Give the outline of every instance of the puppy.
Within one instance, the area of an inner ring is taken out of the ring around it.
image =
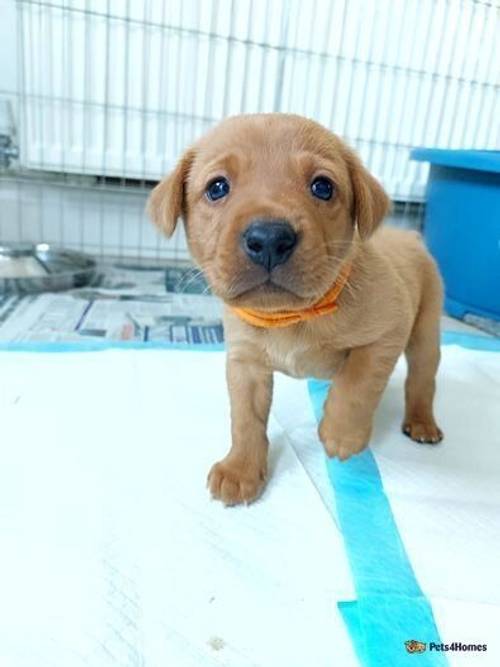
[[[212,467],[207,480],[212,495],[229,505],[253,501],[261,492],[266,480],[268,443],[266,432],[275,370],[299,378],[312,377],[333,380],[318,433],[328,455],[343,460],[363,450],[369,442],[375,410],[398,358],[404,350],[408,364],[403,432],[419,443],[438,443],[443,437],[433,415],[435,377],[439,361],[439,323],[442,306],[442,286],[436,266],[415,232],[378,228],[389,208],[389,199],[379,183],[369,174],[353,151],[328,130],[313,121],[291,114],[258,114],[228,118],[185,152],[174,171],[154,188],[148,205],[153,222],[169,237],[182,216],[190,249],[214,292],[225,302],[224,326],[227,345],[227,378],[231,406],[232,446],[226,457]]]

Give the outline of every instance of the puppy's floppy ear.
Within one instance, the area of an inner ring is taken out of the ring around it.
[[[185,186],[194,155],[193,149],[188,149],[181,158],[173,171],[155,186],[150,195],[147,205],[147,211],[152,220],[163,232],[168,238],[172,235],[175,229],[178,218],[186,214],[185,190]]]
[[[353,219],[357,224],[359,236],[363,240],[368,239],[382,221],[390,208],[390,200],[380,183],[373,177],[363,165],[361,161],[355,153],[349,151],[347,159],[353,191]]]

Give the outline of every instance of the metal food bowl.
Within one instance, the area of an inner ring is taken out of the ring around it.
[[[59,291],[88,285],[96,275],[96,262],[90,257],[81,253],[54,247],[46,243],[31,244],[27,243],[0,244],[0,293],[22,294],[49,291]]]

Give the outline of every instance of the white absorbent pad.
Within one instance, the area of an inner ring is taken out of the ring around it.
[[[147,667],[201,667],[213,665],[269,667],[349,667],[360,663],[336,603],[356,597],[356,585],[339,524],[306,383],[278,376],[270,425],[270,482],[260,501],[247,507],[228,508],[208,499],[205,482],[210,465],[225,454],[229,445],[229,413],[222,352],[109,350],[73,353],[1,352],[0,581],[0,666],[5,667],[140,666]],[[430,602],[442,642],[487,644],[487,650],[479,653],[447,652],[449,665],[500,665],[500,575],[500,438],[499,434],[500,354],[446,346],[443,353],[436,412],[447,439],[436,448],[414,444],[400,433],[403,401],[404,364],[399,363],[378,412],[372,448],[399,532],[418,582]],[[433,641],[434,637],[402,637],[401,665],[406,656],[404,640]]]

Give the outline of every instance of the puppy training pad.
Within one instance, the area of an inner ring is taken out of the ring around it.
[[[210,465],[225,454],[229,443],[229,412],[224,373],[224,355],[218,352],[109,350],[96,352],[58,353],[1,352],[2,441],[0,543],[1,555],[0,664],[15,667],[102,665],[248,666],[359,665],[336,603],[355,599],[356,592],[337,519],[306,383],[278,376],[270,428],[270,482],[261,500],[251,506],[227,509],[206,497],[205,480]],[[372,448],[399,532],[419,584],[431,605],[443,642],[487,643],[486,653],[446,653],[450,665],[500,665],[497,630],[500,619],[500,586],[497,563],[500,550],[499,508],[500,444],[499,439],[500,353],[444,347],[436,412],[447,439],[436,448],[416,445],[400,433],[404,364],[399,363],[379,410]],[[433,637],[402,637],[401,656],[405,656],[404,640],[432,641]]]

